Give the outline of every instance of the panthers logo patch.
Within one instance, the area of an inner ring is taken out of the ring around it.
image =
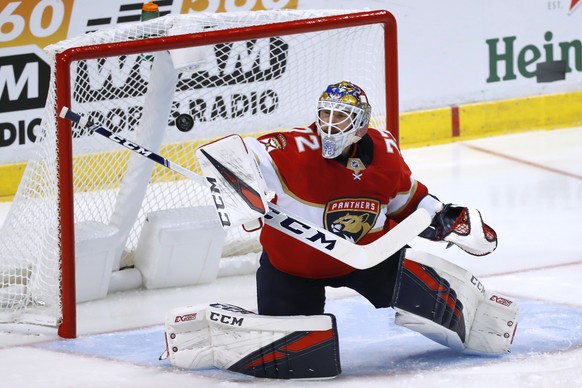
[[[364,198],[345,198],[333,200],[327,203],[324,213],[324,224],[326,229],[339,236],[345,239],[356,243],[364,237],[374,226],[380,210],[380,202],[376,200]]]

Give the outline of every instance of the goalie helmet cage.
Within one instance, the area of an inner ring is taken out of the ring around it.
[[[349,80],[363,88],[372,106],[371,126],[391,131],[397,139],[399,125],[396,21],[389,11],[315,10],[280,10],[210,14],[168,15],[150,21],[100,30],[54,44],[45,49],[53,68],[48,97],[35,147],[36,154],[29,162],[2,229],[0,239],[0,323],[56,327],[61,337],[76,338],[76,262],[79,258],[80,235],[106,238],[92,252],[109,245],[115,246],[112,273],[131,265],[144,221],[152,211],[212,205],[204,188],[112,142],[58,117],[58,112],[65,106],[102,124],[114,132],[194,171],[200,172],[193,153],[198,145],[232,133],[254,136],[265,132],[309,125],[315,119],[317,98],[328,84]],[[241,260],[260,251],[256,232],[249,237],[238,229],[228,231],[221,262]]]

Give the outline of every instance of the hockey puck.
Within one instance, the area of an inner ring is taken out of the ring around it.
[[[187,114],[180,114],[176,119],[175,123],[177,128],[181,131],[183,132],[187,132],[191,130],[193,128],[194,124],[194,120],[192,116]]]

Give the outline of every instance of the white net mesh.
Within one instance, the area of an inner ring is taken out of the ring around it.
[[[264,132],[307,125],[315,120],[317,98],[328,84],[350,79],[366,91],[372,107],[372,126],[385,130],[384,30],[382,25],[370,25],[238,41],[231,35],[225,35],[224,42],[198,47],[171,51],[171,58],[163,45],[154,48],[146,46],[144,38],[213,31],[348,13],[347,11],[273,11],[240,13],[170,15],[150,21],[87,34],[47,47],[47,52],[51,58],[70,48],[132,41],[126,54],[112,55],[103,45],[97,52],[97,58],[73,61],[70,67],[71,109],[134,142],[158,152],[168,159],[194,171],[200,171],[193,154],[198,145],[225,135],[236,133],[253,136]],[[0,322],[22,321],[57,326],[61,318],[60,291],[60,224],[58,208],[58,163],[56,113],[57,90],[53,78],[37,144],[37,157],[30,161],[0,236]],[[122,230],[123,240],[115,268],[130,266],[143,223],[148,213],[163,209],[191,207],[212,204],[204,190],[178,174],[156,165],[108,140],[74,125],[73,138],[74,222],[94,221],[108,225],[114,224]],[[223,251],[223,260],[236,261],[260,250],[256,235],[233,229],[229,231]],[[178,70],[168,69],[168,63],[183,66]]]

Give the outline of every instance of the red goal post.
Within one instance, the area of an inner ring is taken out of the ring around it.
[[[183,185],[183,178],[140,165],[134,173],[131,166],[141,163],[125,156],[109,146],[96,146],[96,140],[57,115],[64,105],[86,115],[103,119],[126,136],[136,136],[136,141],[196,171],[198,167],[189,150],[200,143],[234,132],[249,135],[260,132],[310,124],[314,115],[316,98],[325,85],[347,79],[359,84],[368,94],[373,108],[372,122],[376,128],[388,130],[398,139],[399,129],[397,45],[396,22],[392,14],[384,10],[364,12],[337,11],[270,11],[215,15],[195,28],[195,32],[181,33],[204,15],[171,15],[141,24],[143,30],[115,29],[112,40],[82,37],[54,47],[54,72],[44,121],[56,123],[44,125],[44,142],[55,148],[54,167],[49,167],[50,174],[56,175],[54,190],[58,200],[53,204],[57,226],[56,237],[56,256],[37,260],[57,261],[48,267],[58,272],[59,283],[57,299],[44,304],[59,304],[56,312],[35,311],[34,316],[52,314],[60,336],[70,338],[76,337],[76,303],[75,234],[81,222],[100,222],[124,230],[122,240],[127,242],[119,248],[118,256],[130,256],[147,212],[170,207],[193,206],[190,198],[202,196],[199,188],[188,188],[186,195],[166,189],[167,182]],[[193,56],[203,59],[177,75],[178,83],[164,86],[167,71],[157,53],[177,53],[198,47],[202,49]],[[187,131],[178,130],[177,119],[185,110],[194,121],[194,128]],[[30,189],[20,188],[14,203],[30,202],[30,197],[43,197],[44,190],[30,195]],[[50,151],[42,151],[39,160],[44,169],[53,163]],[[164,30],[162,19],[169,19],[182,28],[170,33]],[[108,197],[115,197],[96,205],[86,205],[84,197]],[[234,60],[226,52],[236,46],[241,41],[242,49]],[[126,71],[131,82],[114,80],[117,70],[121,73]],[[134,73],[151,74],[145,86]],[[109,58],[115,58],[114,71],[105,72]],[[255,48],[262,39],[267,39],[265,53]],[[174,94],[193,92],[198,94],[178,98]],[[113,270],[120,270],[122,258],[118,258]],[[133,202],[140,202],[135,210],[127,211]],[[212,64],[205,63],[207,54],[212,53]],[[197,76],[202,73],[200,65],[209,77],[202,79]],[[171,139],[162,134],[171,131],[177,133]],[[292,113],[300,116],[295,123],[289,118]],[[235,238],[234,247],[247,246]],[[56,134],[54,141],[47,141],[52,131]],[[148,179],[127,178],[141,174]],[[38,171],[25,174],[31,177],[40,175]],[[25,207],[18,205],[14,217]],[[218,80],[216,84],[206,85],[211,80]],[[45,183],[28,183],[29,187]],[[276,85],[266,89],[270,81]],[[129,60],[136,60],[129,69]],[[297,113],[307,110],[307,116]],[[88,187],[96,181],[100,185]]]

